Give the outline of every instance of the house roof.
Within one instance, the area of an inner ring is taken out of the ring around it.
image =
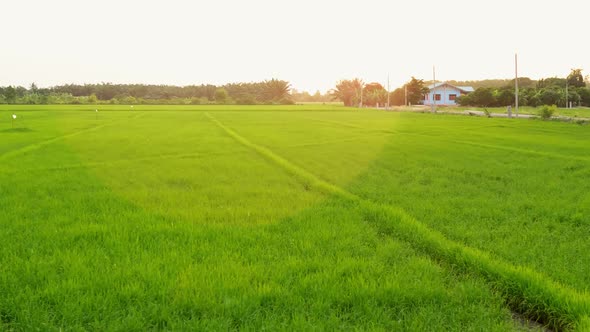
[[[449,87],[455,88],[464,92],[473,92],[474,90],[474,88],[470,86],[455,86],[445,82],[439,82],[441,83],[432,84],[428,86],[429,91],[430,90],[434,90],[432,89],[447,85]]]

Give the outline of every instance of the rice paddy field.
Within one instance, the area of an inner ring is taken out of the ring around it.
[[[568,123],[361,110],[334,105],[258,106],[100,106],[97,113],[94,106],[2,106],[0,111],[0,331],[284,330],[459,331],[521,331],[541,328],[522,321],[535,321],[552,330],[590,331],[590,126]]]

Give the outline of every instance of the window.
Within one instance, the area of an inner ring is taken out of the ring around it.
[[[457,95],[455,94],[450,94],[449,96],[449,100],[452,101],[456,100]]]
[[[429,95],[427,94],[424,95],[424,100],[429,100]]]
[[[435,101],[440,101],[441,99],[441,94],[435,94]]]

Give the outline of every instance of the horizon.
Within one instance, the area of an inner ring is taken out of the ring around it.
[[[154,83],[132,82],[124,82],[120,83],[112,82],[91,82],[73,83],[69,82],[53,85],[48,85],[44,86],[36,83],[38,82],[31,82],[30,84],[22,85],[16,85],[12,84],[4,85],[0,85],[0,87],[12,86],[15,87],[23,87],[29,90],[32,83],[38,88],[52,88],[60,86],[73,85],[99,85],[103,84],[122,85],[135,85],[158,86],[170,86],[183,87],[207,85],[214,85],[214,84],[205,82],[203,83],[191,83],[183,85]],[[485,78],[478,80],[462,80],[450,79],[442,81],[437,79],[437,82],[441,83],[448,82],[460,82],[464,83],[471,82],[496,81],[513,81],[514,77],[510,78]],[[323,95],[330,93],[330,89],[326,91],[316,90],[312,91],[291,87],[291,91],[295,90],[300,93],[306,92],[312,94],[316,93],[318,91]],[[565,79],[567,75],[561,77],[557,76],[534,78],[519,75],[519,81],[523,79],[530,79],[533,81],[538,81],[542,79],[553,78],[560,78]],[[231,84],[250,83],[258,83],[254,81],[242,82],[232,81],[234,82],[229,82],[221,83],[214,86],[221,87]],[[403,85],[411,80],[411,76],[406,82],[399,86],[391,86],[391,91],[395,90],[396,88],[403,87]],[[426,83],[431,83],[433,79],[425,79],[416,77],[416,79],[422,80]],[[273,79],[281,80],[280,76],[261,80],[260,82]],[[382,83],[378,82],[367,81],[362,78],[358,77],[360,79],[366,84],[371,83]]]
[[[153,83],[127,82],[120,83],[110,82],[94,82],[70,83],[66,82],[60,84],[43,86],[34,82],[24,85],[16,85],[12,84],[4,85],[0,85],[0,87],[12,86],[15,87],[23,87],[29,90],[32,83],[38,88],[52,88],[60,86],[75,85],[99,85],[103,84],[122,85],[135,85],[158,86],[170,86],[183,87],[207,85],[215,85],[211,83],[198,83],[182,85],[169,84]],[[437,79],[437,82],[441,83],[446,82],[460,82],[467,83],[467,82],[498,81],[504,80],[509,81],[513,81],[514,77],[510,78],[486,78],[479,80],[460,80],[450,79],[442,81]],[[318,91],[323,95],[330,93],[330,90],[325,91],[318,90],[312,91],[291,87],[290,91],[294,90],[301,93],[306,92],[312,94],[316,93]],[[560,77],[554,76],[550,77],[534,78],[519,75],[519,81],[526,78],[536,81],[548,78],[560,78],[565,79],[567,75]],[[231,84],[250,83],[258,83],[254,81],[244,82],[226,82],[214,86],[221,87]],[[425,83],[431,83],[433,79],[425,79],[417,77],[415,78],[421,80]],[[372,83],[382,83],[378,82],[367,81],[359,77],[365,84]],[[400,86],[391,86],[391,91],[403,86],[403,84]],[[282,79],[279,77],[275,77],[271,78],[265,79],[263,81],[274,79]],[[410,81],[411,77],[406,81],[406,83]]]
[[[234,1],[200,4],[178,0],[167,3],[128,1],[120,4],[112,0],[104,2],[60,0],[50,3],[34,1],[5,4],[6,11],[11,13],[0,24],[5,31],[18,27],[17,32],[5,36],[6,50],[0,54],[0,86],[30,86],[31,82],[41,87],[69,84],[147,84],[179,86],[261,81],[276,78],[290,82],[292,88],[301,91],[326,93],[342,79],[360,78],[367,82],[377,82],[386,87],[389,74],[391,91],[413,77],[432,81],[432,69],[435,65],[437,81],[465,81],[514,78],[514,53],[519,56],[519,76],[534,79],[567,76],[572,68],[581,68],[586,76],[590,70],[590,48],[582,44],[579,32],[587,29],[587,23],[571,14],[572,7],[583,13],[590,6],[579,0],[566,0],[560,8],[539,3],[499,1],[492,6],[474,6],[465,0],[438,2],[393,4],[378,0],[363,3],[326,1],[318,4],[308,0],[292,3],[261,0],[245,3]],[[518,22],[513,27],[506,22]],[[434,30],[435,38],[428,38]],[[31,4],[37,9],[30,12]]]

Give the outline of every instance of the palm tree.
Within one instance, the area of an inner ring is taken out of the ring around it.
[[[266,101],[271,101],[278,102],[284,100],[290,100],[290,83],[286,81],[276,79],[272,79],[264,82],[262,91],[261,100]]]

